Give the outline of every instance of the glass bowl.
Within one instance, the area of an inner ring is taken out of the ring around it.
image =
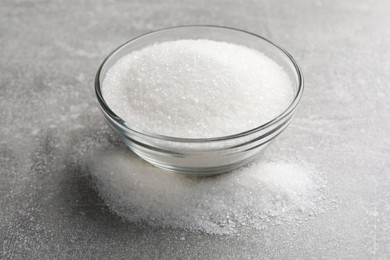
[[[303,92],[303,76],[298,66],[290,54],[270,41],[260,36],[244,31],[231,28],[212,26],[179,26],[155,31],[141,36],[127,42],[116,49],[106,58],[98,69],[95,81],[95,90],[99,104],[108,125],[120,136],[130,149],[145,160],[158,167],[190,175],[213,175],[223,173],[234,169],[249,162],[265,148],[276,137],[288,126],[294,114]],[[129,53],[155,43],[181,39],[205,39],[228,42],[246,46],[260,51],[283,67],[293,84],[295,97],[285,111],[270,121],[253,129],[232,135],[212,138],[181,138],[161,135],[132,127],[131,122],[126,122],[114,113],[106,103],[102,94],[102,83],[108,70],[118,59]]]

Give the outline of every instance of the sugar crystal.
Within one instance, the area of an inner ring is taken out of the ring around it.
[[[103,81],[103,96],[109,107],[133,128],[170,136],[198,138],[223,136],[242,132],[259,126],[271,120],[286,110],[293,97],[293,90],[291,82],[287,74],[280,65],[262,53],[244,46],[230,43],[207,40],[178,40],[164,42],[151,45],[130,53],[120,58],[107,72]]]

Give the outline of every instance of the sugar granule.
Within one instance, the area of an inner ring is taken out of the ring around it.
[[[191,178],[175,173],[164,171],[145,162],[127,150],[115,148],[96,151],[86,160],[86,164],[95,180],[99,193],[111,210],[131,222],[143,223],[154,226],[178,228],[215,234],[232,234],[244,227],[248,228],[263,229],[272,226],[290,222],[297,223],[320,214],[323,208],[316,202],[324,198],[324,181],[313,167],[304,163],[300,164],[285,162],[257,162],[230,173],[215,177],[203,178]]]
[[[281,66],[261,52],[244,46],[230,43],[207,40],[178,40],[164,42],[151,45],[130,53],[120,58],[107,72],[103,81],[103,97],[110,108],[133,128],[170,136],[198,138],[223,136],[242,132],[264,124],[280,114],[286,109],[293,99],[293,89],[292,84],[287,74]]]

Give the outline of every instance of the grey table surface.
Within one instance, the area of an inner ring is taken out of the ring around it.
[[[212,0],[190,1],[96,1],[0,1],[0,259],[35,259],[180,258],[218,259],[257,258],[312,258],[390,259],[390,254],[390,28],[390,1],[323,1],[319,0],[275,1],[216,1]],[[327,187],[340,206],[300,225],[281,225],[261,232],[254,230],[231,236],[220,236],[169,228],[159,228],[125,222],[110,212],[99,198],[83,168],[70,159],[73,149],[87,139],[93,142],[102,142],[112,137],[98,109],[93,87],[94,76],[99,64],[112,49],[131,38],[155,29],[184,24],[210,24],[240,28],[265,36],[289,50],[303,69],[306,86],[304,97],[295,119],[289,128],[268,150],[271,155],[305,159],[326,175],[328,182]]]

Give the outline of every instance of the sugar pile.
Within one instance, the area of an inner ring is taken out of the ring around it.
[[[293,91],[292,84],[286,72],[274,61],[262,53],[244,46],[229,43],[206,40],[178,40],[155,44],[133,52],[122,57],[109,69],[103,81],[102,89],[104,98],[111,109],[134,128],[177,137],[213,137],[239,133],[256,127],[267,122],[283,112],[293,99]]]
[[[292,222],[296,224],[320,214],[323,209],[321,204],[324,200],[324,181],[311,165],[283,162],[256,162],[233,172],[215,177],[201,178],[190,178],[182,175],[161,170],[143,161],[126,149],[111,148],[93,152],[86,161],[87,167],[94,177],[99,193],[111,210],[131,222],[139,222],[154,226],[179,228],[216,234],[232,234],[243,228],[250,228],[263,229],[288,222]]]

